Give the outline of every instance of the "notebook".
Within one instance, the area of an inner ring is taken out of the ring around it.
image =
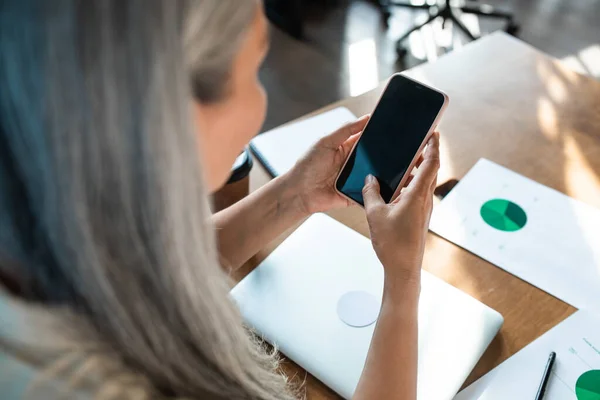
[[[383,284],[383,269],[374,252],[368,239],[324,214],[317,214],[312,216],[251,273],[232,289],[231,294],[238,305],[245,321],[269,342],[277,346],[287,356],[346,399],[351,398],[361,374],[375,326],[353,327],[342,321],[338,314],[339,300],[347,293],[357,291],[369,294],[380,303]],[[503,319],[501,314],[423,270],[419,317],[419,331],[418,400],[448,400],[454,397],[502,325]],[[364,311],[357,307],[357,313]]]
[[[278,176],[290,170],[295,164],[310,148],[316,142],[321,138],[333,132],[348,123],[357,120],[356,116],[343,106],[324,113],[260,134],[251,141],[250,148],[271,175]]]

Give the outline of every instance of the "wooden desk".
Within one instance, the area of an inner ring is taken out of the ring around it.
[[[440,183],[453,178],[459,179],[483,156],[552,188],[600,208],[600,82],[573,72],[554,60],[512,37],[499,33],[483,38],[433,63],[409,71],[410,75],[432,84],[449,94],[450,106],[440,127],[442,133]],[[505,317],[505,324],[469,378],[467,384],[481,376],[574,312],[574,308],[437,236],[430,233],[424,263],[425,269],[500,312]],[[305,377],[309,399],[338,399],[333,392],[291,362],[287,362],[285,369],[301,383]],[[369,93],[337,103],[316,112],[316,114],[343,104],[358,116],[371,112],[383,87],[379,87]],[[366,236],[368,231],[362,210],[351,208],[330,212],[331,216]],[[246,265],[242,274],[252,269],[288,235],[284,236],[256,256]],[[251,187],[256,188],[271,178],[259,165],[253,170]]]

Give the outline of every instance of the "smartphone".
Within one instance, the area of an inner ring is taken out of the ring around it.
[[[388,203],[398,196],[415,165],[427,142],[434,131],[449,101],[448,96],[441,91],[400,74],[395,74],[390,78],[378,103],[360,137],[349,155],[336,180],[335,187],[338,192],[354,202],[364,206],[362,194],[366,176],[372,174],[379,180],[382,199]]]

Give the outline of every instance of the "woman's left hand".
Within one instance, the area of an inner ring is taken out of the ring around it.
[[[298,162],[290,172],[291,181],[299,191],[299,195],[304,211],[310,214],[317,212],[322,212],[334,208],[346,207],[352,204],[351,201],[337,193],[334,187],[337,176],[345,161],[369,119],[369,115],[365,115],[354,122],[346,125],[329,135],[319,140]]]

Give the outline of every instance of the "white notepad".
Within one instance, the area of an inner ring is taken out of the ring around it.
[[[600,210],[533,181],[488,160],[481,159],[434,210],[430,226],[432,231],[539,288],[580,309],[585,309],[600,313]],[[503,211],[502,207],[511,204],[509,211]]]
[[[590,313],[578,311],[494,369],[457,395],[455,400],[495,400],[518,399],[534,399],[538,389],[550,352],[555,351],[557,356],[547,388],[544,400],[571,400],[596,399],[600,398],[600,320]]]
[[[250,146],[255,155],[273,176],[278,176],[290,170],[295,164],[310,148],[316,142],[321,138],[333,132],[348,123],[356,120],[356,116],[343,106],[319,115],[260,134],[251,141]]]
[[[268,341],[277,345],[283,353],[346,399],[351,397],[359,380],[373,333],[375,324],[360,328],[349,327],[337,315],[337,302],[345,293],[358,290],[372,294],[380,303],[383,284],[383,269],[374,252],[368,239],[324,214],[312,216],[275,250],[266,260],[235,287],[231,293],[237,303],[246,322],[257,330]],[[418,398],[422,400],[450,400],[456,394],[503,323],[500,314],[464,293],[423,270],[419,315],[419,355]]]

